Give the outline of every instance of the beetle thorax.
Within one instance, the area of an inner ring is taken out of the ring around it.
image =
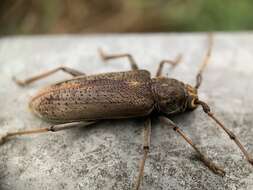
[[[185,87],[185,84],[175,79],[168,78],[164,77],[160,77],[156,78],[152,78],[152,89],[154,96],[156,104],[155,105],[157,111],[163,113],[167,115],[183,112],[187,109],[187,98],[188,96],[187,91]]]

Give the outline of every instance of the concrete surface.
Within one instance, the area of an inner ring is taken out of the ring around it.
[[[125,60],[115,60],[106,65],[100,59],[97,54],[97,48],[101,47],[107,52],[113,53],[126,52],[132,53],[141,68],[149,69],[154,75],[159,61],[166,58],[173,58],[179,53],[183,53],[183,63],[168,75],[192,84],[195,82],[195,75],[206,50],[207,39],[205,34],[159,34],[137,35],[129,35],[70,36],[44,36],[4,38],[0,39],[0,134],[9,131],[50,126],[32,115],[27,108],[27,103],[30,97],[41,87],[60,80],[70,78],[65,74],[61,73],[23,88],[16,86],[10,79],[14,75],[21,79],[61,65],[66,65],[83,71],[88,74],[112,71],[121,71],[128,70],[129,66]],[[41,135],[25,136],[13,139],[0,147],[0,189],[6,190],[43,189],[51,190],[60,189],[87,189],[91,190],[100,189],[115,189],[126,190],[131,188],[133,180],[137,173],[138,162],[141,157],[142,130],[143,122],[136,119],[130,120],[108,121],[88,127]],[[191,147],[169,128],[160,125],[158,121],[153,120],[151,152],[146,164],[145,175],[141,189],[148,190],[187,190],[192,189],[197,190],[214,189],[249,190],[253,189],[253,167],[245,160],[235,145],[199,108],[193,112],[181,115],[173,118],[192,139],[217,163],[225,167],[227,175],[223,178],[212,173],[199,161]],[[204,81],[200,91],[200,97],[209,103],[218,117],[239,136],[246,148],[253,154],[253,84],[252,80],[253,72],[253,33],[237,33],[233,34],[216,34],[214,38],[214,46],[212,58],[204,75]]]

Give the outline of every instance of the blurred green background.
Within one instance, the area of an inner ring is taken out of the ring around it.
[[[67,33],[90,33],[113,32],[166,32],[175,31],[179,32],[184,31],[212,31],[216,30],[223,31],[253,30],[253,1],[251,0],[165,0],[0,0],[0,35],[25,34]]]

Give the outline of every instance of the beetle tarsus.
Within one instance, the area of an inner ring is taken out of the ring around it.
[[[216,174],[217,174],[223,177],[224,175],[225,177],[226,171],[225,173],[224,169],[219,166],[218,166],[215,164],[210,160],[202,154],[200,153],[199,153],[201,161],[204,162],[205,165],[212,171]]]
[[[98,50],[97,50],[99,55],[103,61],[106,61],[107,59],[103,50],[101,49],[103,48],[98,48]]]
[[[17,85],[22,87],[26,86],[26,83],[24,81],[20,80],[17,79],[17,78],[13,76],[12,79]]]
[[[4,144],[5,143],[7,139],[8,133],[5,134],[1,136],[0,137],[0,145]]]

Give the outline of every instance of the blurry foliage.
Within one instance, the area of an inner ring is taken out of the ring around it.
[[[242,0],[238,1],[232,0],[103,0],[12,0],[0,0],[0,35],[21,34],[56,33],[82,33],[105,32],[143,32],[186,31],[226,30],[248,30],[253,29],[253,13],[252,9],[253,5],[253,0]]]

